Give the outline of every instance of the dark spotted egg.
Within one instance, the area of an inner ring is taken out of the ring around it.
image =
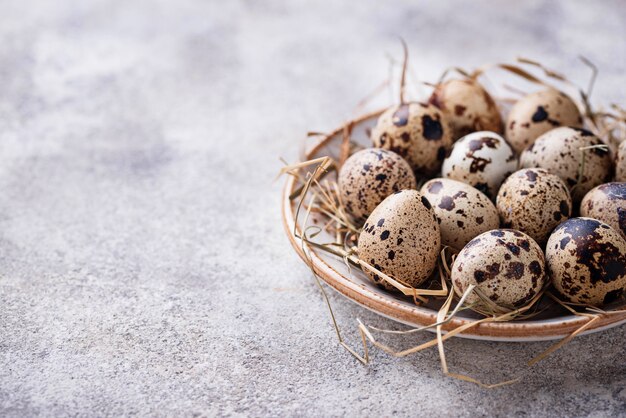
[[[432,208],[428,200],[415,190],[404,190],[388,196],[369,216],[359,236],[358,243],[358,254],[359,258],[384,273],[391,276],[395,279],[411,286],[416,287],[423,283],[430,276],[434,269],[440,252],[440,230]],[[365,273],[376,282],[389,289],[395,289],[377,275],[364,268]]]
[[[607,183],[596,187],[586,194],[581,203],[580,212],[582,216],[596,219],[606,223],[622,234],[626,240],[626,182],[615,182],[613,183]]]
[[[381,149],[373,148],[359,151],[346,160],[339,172],[338,183],[342,202],[347,212],[359,223],[364,222],[367,217],[386,197],[395,192],[405,189],[416,189],[416,179],[408,163],[401,157],[393,152]]]
[[[506,309],[514,309],[525,305],[533,299],[546,283],[545,272],[545,261],[543,251],[532,238],[521,232],[508,229],[496,229],[482,234],[470,241],[458,255],[453,264],[451,271],[451,278],[455,292],[459,297],[463,295],[471,284],[475,285],[479,292],[472,292],[466,300],[469,304],[475,303],[482,307],[488,306],[488,303],[483,302],[479,294],[488,299],[500,307]]]
[[[442,244],[460,250],[472,239],[483,232],[497,228],[499,224],[498,214],[494,205],[488,197],[481,192],[465,183],[445,178],[436,178],[425,183],[419,192],[427,198],[432,206],[439,223],[441,234]]]
[[[560,177],[568,186],[574,203],[580,202],[586,193],[594,187],[610,180],[612,173],[612,158],[608,149],[600,146],[604,143],[590,132],[583,129],[567,127],[560,127],[547,132],[541,136],[520,155],[520,166],[524,168],[542,168]],[[581,167],[585,170],[580,172]]]
[[[582,127],[582,118],[578,108],[571,98],[559,91],[551,88],[529,94],[518,101],[512,108],[507,119],[505,136],[517,153],[521,152],[535,141],[543,133],[560,126],[569,126]]]
[[[626,240],[616,231],[607,224],[595,219],[581,217],[567,220],[557,227],[548,240],[546,251],[547,264],[553,285],[560,294],[567,300],[572,302],[598,306],[611,302],[620,298],[626,289]]]
[[[429,101],[447,114],[451,122],[454,132],[453,139],[457,139],[472,132],[479,131],[490,131],[502,133],[502,119],[498,108],[495,102],[489,94],[476,80],[468,79],[452,79],[438,84],[430,97]]]
[[[626,182],[626,141],[622,141],[619,145],[616,155],[615,166],[615,181],[622,182]]]
[[[384,112],[378,119],[376,127],[372,130],[371,137],[375,147],[387,149],[397,153],[407,160],[413,170],[421,174],[433,174],[439,170],[444,159],[452,144],[452,129],[446,116],[436,106],[419,103],[408,103],[393,107]]]
[[[498,190],[505,178],[517,169],[517,159],[509,144],[499,135],[493,132],[481,131],[466,135],[455,143],[450,154],[444,161],[442,169],[442,176],[467,183],[481,191],[494,200]]]
[[[502,185],[497,196],[496,205],[503,227],[516,229],[527,234],[541,245],[545,244],[551,232],[557,225],[571,216],[572,208],[572,201],[566,184],[557,175],[551,174],[545,170],[533,168],[519,170],[512,174]]]

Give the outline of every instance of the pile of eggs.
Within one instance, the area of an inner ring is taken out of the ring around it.
[[[488,92],[474,79],[456,79],[439,83],[427,103],[402,103],[383,112],[371,132],[372,147],[353,154],[340,169],[338,183],[342,205],[362,228],[358,240],[358,258],[408,286],[420,287],[432,276],[443,245],[458,253],[451,268],[451,280],[457,296],[463,295],[471,284],[476,287],[466,301],[483,307],[488,302],[505,309],[514,309],[526,305],[546,286],[551,286],[567,301],[600,307],[626,295],[626,141],[614,150],[584,128],[581,113],[573,100],[560,91],[550,88],[529,94],[516,102],[505,119]],[[395,289],[375,273],[365,270],[372,280],[390,290]]]

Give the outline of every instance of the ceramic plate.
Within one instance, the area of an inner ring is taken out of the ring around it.
[[[289,196],[297,187],[294,177],[289,177],[284,187],[282,203],[282,211],[284,227],[294,249],[304,259],[306,250],[311,259],[316,273],[331,287],[352,301],[385,317],[410,326],[422,326],[435,323],[439,301],[423,306],[416,306],[410,298],[394,294],[378,287],[358,268],[348,268],[341,259],[305,245],[303,250],[301,241],[293,235],[294,225],[300,230],[309,225],[303,225],[303,215],[298,220],[298,225],[295,225],[296,201],[290,201]],[[587,318],[568,314],[558,307],[554,307],[529,320],[480,324],[459,335],[460,337],[478,339],[502,341],[533,341],[559,339],[574,331],[587,322]],[[342,126],[305,153],[306,160],[327,155],[338,158],[341,142]],[[352,132],[352,140],[365,146],[370,146],[369,131],[373,126],[380,112],[374,112],[355,120]],[[587,333],[597,332],[626,322],[626,313],[602,317]],[[444,327],[445,331],[456,328],[478,317],[476,313],[463,311]],[[335,237],[323,233],[315,237],[316,242],[333,242]],[[626,306],[611,306],[612,309],[626,308]],[[312,218],[307,222],[312,225],[316,219]]]

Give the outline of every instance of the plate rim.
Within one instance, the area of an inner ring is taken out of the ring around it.
[[[437,311],[423,307],[404,305],[382,294],[355,283],[333,268],[319,256],[316,250],[304,243],[311,260],[313,269],[320,278],[333,289],[353,302],[384,317],[409,326],[424,326],[436,322]],[[592,319],[571,314],[558,319],[548,319],[533,321],[493,322],[481,323],[457,335],[464,338],[498,341],[542,341],[562,338],[570,334]],[[292,247],[303,261],[307,262],[306,256],[302,249],[300,240],[292,234],[295,224],[295,206],[289,197],[295,188],[296,178],[289,176],[283,188],[281,210],[283,225]],[[601,317],[596,324],[580,334],[597,332],[626,323],[626,313]],[[328,134],[309,150],[305,151],[303,158],[309,159],[345,129],[343,125]],[[469,318],[455,317],[441,328],[446,332],[470,322]],[[381,114],[385,109],[367,113],[354,119],[349,123],[358,124]]]

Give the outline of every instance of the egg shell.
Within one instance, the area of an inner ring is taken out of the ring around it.
[[[615,181],[620,182],[626,182],[626,141],[622,141],[619,145],[616,155],[615,166]]]
[[[582,127],[582,118],[577,106],[568,96],[557,90],[550,88],[529,94],[518,100],[512,108],[507,119],[505,136],[511,145],[517,153],[521,152],[535,141],[543,133],[560,126],[567,126]]]
[[[597,219],[611,226],[612,228],[621,233],[622,237],[626,239],[626,182],[614,182],[600,185],[596,187],[587,193],[581,203],[580,210],[581,216]]]
[[[527,235],[515,230],[505,229],[496,229],[482,234],[472,240],[463,248],[454,261],[451,271],[451,279],[456,293],[460,298],[471,284],[475,285],[481,292],[493,302],[502,308],[511,309],[526,305],[542,289],[546,282],[545,269],[545,260],[542,250],[536,242]],[[485,306],[478,295],[472,292],[466,300],[468,304],[476,303],[480,306]]]
[[[505,178],[517,169],[517,159],[509,144],[499,135],[493,132],[481,131],[466,135],[455,143],[450,154],[444,161],[442,169],[442,176],[467,183],[481,191],[494,200],[499,188]]]
[[[358,243],[358,252],[359,258],[384,273],[415,288],[428,279],[435,267],[440,251],[440,230],[434,212],[428,200],[415,190],[404,190],[388,196],[372,213],[367,220],[359,236]],[[391,290],[396,289],[367,269],[363,269],[366,274],[376,282]]]
[[[572,200],[566,184],[557,176],[543,169],[532,168],[519,170],[512,174],[502,185],[497,196],[496,205],[503,227],[518,230],[527,234],[541,245],[545,244],[551,232],[557,225],[571,216],[572,210]]]
[[[567,220],[557,227],[549,238],[546,249],[547,266],[555,289],[568,301],[598,306],[609,303],[621,297],[626,289],[626,240],[616,231],[605,223],[591,218],[580,217]]]
[[[402,157],[391,151],[374,148],[359,151],[346,160],[339,172],[338,183],[342,202],[350,215],[358,222],[363,222],[369,215],[386,197],[395,192],[405,189],[416,189],[417,185],[415,177],[409,165]]]
[[[432,206],[440,226],[442,244],[460,250],[472,239],[482,233],[499,227],[499,220],[495,206],[486,195],[465,183],[445,178],[438,178],[431,180],[424,184],[420,191],[423,196],[427,198]]]
[[[452,144],[452,129],[446,116],[436,106],[413,102],[392,107],[383,113],[379,118],[376,125],[371,134],[374,147],[387,149],[397,153],[407,160],[412,169],[418,173],[428,175],[436,172],[440,169],[441,164]]]
[[[474,131],[490,131],[502,133],[503,127],[501,116],[496,103],[485,89],[476,80],[469,79],[452,79],[439,84],[432,93],[429,101],[447,114],[454,131],[453,138],[457,139]]]
[[[610,181],[612,172],[612,158],[608,150],[601,148],[595,148],[582,151],[581,148],[604,144],[603,142],[590,132],[583,129],[567,127],[560,127],[547,132],[540,137],[520,155],[520,168],[542,168],[560,177],[568,185],[574,204],[579,203],[587,192],[597,185]],[[584,169],[580,183],[578,183],[579,169],[584,153]]]

